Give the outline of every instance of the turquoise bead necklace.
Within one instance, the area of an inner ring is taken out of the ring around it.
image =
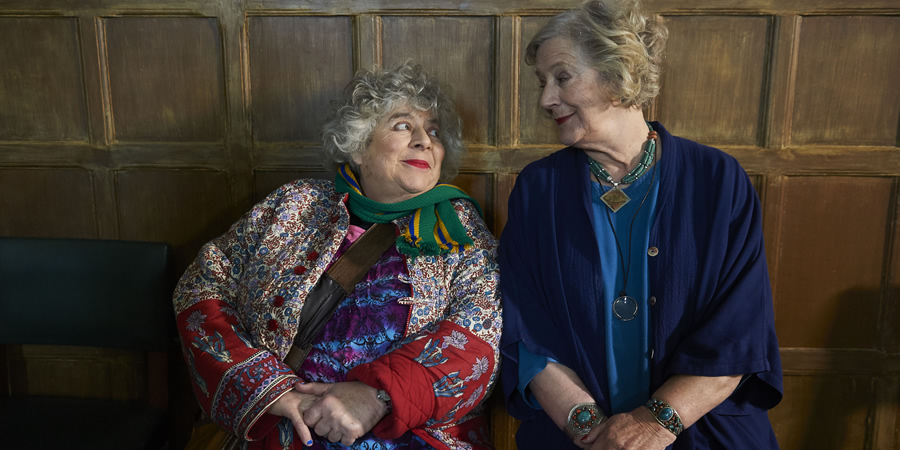
[[[592,158],[588,158],[589,166],[592,173],[598,180],[606,181],[613,184],[613,188],[602,195],[601,200],[615,213],[631,200],[623,190],[619,188],[619,184],[630,184],[637,180],[645,173],[652,163],[654,159],[656,151],[656,142],[658,135],[649,123],[647,123],[649,130],[648,137],[644,147],[643,155],[637,166],[618,182],[614,181],[608,171]]]

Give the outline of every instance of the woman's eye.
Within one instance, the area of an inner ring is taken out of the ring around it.
[[[558,84],[563,84],[570,79],[570,77],[566,75],[561,75],[556,78]]]
[[[433,129],[428,131],[428,134],[434,137],[439,137],[440,135],[439,130],[437,129]]]
[[[411,126],[407,123],[403,122],[400,122],[394,126],[394,129],[399,131],[406,130],[410,130]]]

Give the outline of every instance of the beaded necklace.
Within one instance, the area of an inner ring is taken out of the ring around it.
[[[596,161],[589,157],[588,160],[590,169],[593,175],[599,180],[604,180],[613,184],[613,188],[602,195],[601,200],[615,213],[631,200],[623,190],[619,188],[619,184],[631,184],[643,175],[651,165],[655,155],[656,147],[656,142],[658,135],[649,123],[647,123],[649,130],[647,141],[644,146],[643,154],[638,165],[618,182],[614,181],[609,173]]]

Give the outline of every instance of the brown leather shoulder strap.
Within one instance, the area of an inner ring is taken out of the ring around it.
[[[334,264],[329,268],[328,273],[332,279],[341,285],[348,294],[353,292],[355,287],[379,258],[395,241],[396,237],[395,226],[391,223],[376,223],[366,230],[360,238],[350,246]]]
[[[300,314],[297,333],[294,338],[294,342],[284,360],[296,373],[311,350],[312,343],[333,315],[341,301],[354,290],[356,286],[384,252],[389,249],[396,239],[395,226],[391,223],[373,225],[338,258],[316,284],[307,296]]]

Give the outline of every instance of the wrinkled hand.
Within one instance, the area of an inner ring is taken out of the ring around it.
[[[582,448],[623,450],[628,449],[663,449],[674,442],[676,436],[664,428],[655,420],[649,410],[641,406],[629,412],[613,415],[592,430],[582,438],[574,438],[574,444]]]
[[[350,446],[359,438],[371,430],[387,413],[387,408],[376,396],[378,390],[356,380],[353,382],[325,383],[308,383],[295,385],[295,389],[301,393],[320,396],[303,414],[303,421],[314,430],[317,435],[327,438],[330,442],[340,442],[344,445]]]
[[[312,445],[312,436],[310,431],[303,419],[303,413],[315,403],[320,398],[314,395],[301,393],[294,391],[290,391],[281,397],[268,409],[268,413],[290,419],[302,442],[307,446]]]

